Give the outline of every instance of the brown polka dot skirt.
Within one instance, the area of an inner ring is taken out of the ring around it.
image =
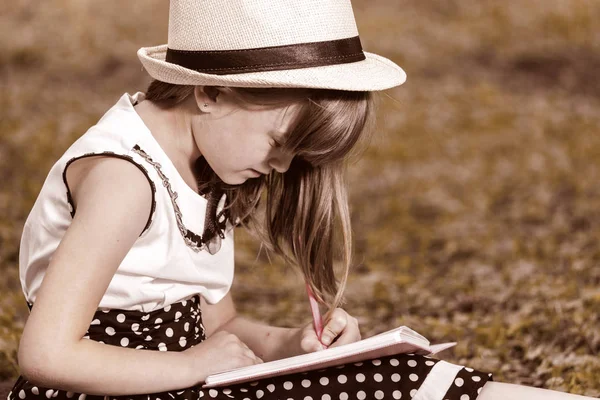
[[[119,396],[101,396],[70,392],[55,388],[45,388],[34,385],[20,376],[8,396],[8,400],[42,399],[105,400],[167,400],[228,399],[251,400],[257,399],[274,400],[338,400],[361,399],[468,400],[476,398],[486,382],[492,379],[490,374],[424,356],[408,354],[393,356],[303,373],[299,373],[234,385],[224,388],[207,389],[197,386],[167,392]],[[205,332],[202,324],[199,295],[149,313],[114,309],[96,312],[85,337],[108,345],[160,351],[182,351],[205,340]]]

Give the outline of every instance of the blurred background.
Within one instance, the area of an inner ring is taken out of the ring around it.
[[[458,341],[458,346],[439,355],[446,360],[493,372],[498,380],[600,397],[600,160],[600,25],[600,3],[596,0],[529,0],[515,3],[495,0],[353,0],[364,49],[389,57],[407,70],[408,83],[381,96],[377,131],[360,161],[351,165],[349,176],[356,259],[348,287],[345,308],[360,320],[363,337],[406,324],[434,341]],[[168,1],[15,0],[0,4],[0,297],[0,381],[11,382],[18,374],[15,351],[28,313],[18,277],[18,247],[23,224],[50,168],[74,140],[86,131],[125,92],[144,91],[149,80],[135,54],[139,47],[167,43]],[[270,263],[251,238],[238,231],[237,274],[233,290],[240,312],[274,324],[294,326],[310,321],[309,307],[295,271],[275,258]]]

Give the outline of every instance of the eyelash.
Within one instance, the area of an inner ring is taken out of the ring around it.
[[[275,139],[271,139],[271,147],[282,147],[283,144]]]

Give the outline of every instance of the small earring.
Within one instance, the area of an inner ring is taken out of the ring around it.
[[[208,103],[204,103],[202,107],[204,108],[208,107]]]

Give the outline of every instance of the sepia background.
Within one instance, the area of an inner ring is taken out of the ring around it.
[[[600,397],[600,164],[600,3],[596,0],[530,0],[522,1],[476,0],[354,0],[354,7],[364,49],[390,57],[408,72],[407,84],[382,94],[377,129],[361,160],[351,165],[349,177],[356,258],[344,307],[359,319],[365,337],[405,323],[434,342],[457,341],[458,346],[439,355],[446,360],[492,372],[498,380]],[[167,0],[128,1],[54,0],[48,1],[14,0],[0,4],[0,382],[12,382],[18,374],[15,351],[28,313],[18,277],[18,250],[22,226],[51,166],[77,137],[84,133],[125,92],[144,91],[149,79],[134,53],[139,47],[166,43],[168,6]],[[297,273],[276,258],[257,253],[257,243],[238,231],[237,274],[233,290],[240,312],[270,323],[290,326],[310,321],[309,307]]]

